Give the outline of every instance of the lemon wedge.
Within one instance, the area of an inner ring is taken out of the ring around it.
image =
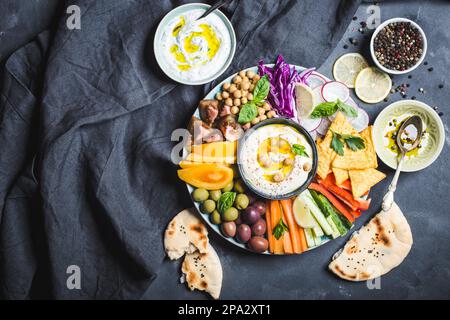
[[[314,228],[319,226],[318,224],[310,212],[309,208],[307,204],[301,196],[299,196],[294,200],[293,205],[293,209],[294,217],[298,225],[304,228]]]
[[[310,87],[304,84],[298,83],[295,85],[296,101],[296,107],[298,111],[298,115],[302,118],[308,118],[312,112],[316,104],[315,94]]]
[[[356,78],[355,83],[355,92],[359,99],[367,103],[377,103],[381,101],[388,96],[392,86],[392,82],[390,77],[385,73],[374,67],[369,67],[360,71]]]
[[[355,80],[357,76],[361,70],[368,67],[368,63],[362,55],[358,53],[349,53],[343,55],[335,61],[333,68],[333,75],[335,80],[343,83],[350,88],[354,88]]]

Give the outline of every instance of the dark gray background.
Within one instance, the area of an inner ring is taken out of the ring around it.
[[[446,1],[394,1],[380,4],[382,20],[399,16],[410,18],[419,23],[427,34],[429,49],[426,59],[428,66],[421,66],[412,73],[412,79],[402,76],[393,77],[395,84],[410,83],[408,98],[413,96],[445,113],[442,117],[447,137],[443,152],[432,166],[420,172],[402,174],[396,195],[397,202],[404,212],[412,228],[414,244],[410,253],[402,265],[381,278],[381,290],[368,290],[365,283],[351,283],[338,279],[326,270],[331,256],[345,244],[346,238],[338,239],[315,250],[299,256],[274,257],[249,254],[233,247],[213,233],[209,238],[220,255],[224,273],[224,278],[221,299],[352,299],[362,298],[379,299],[450,298],[450,236],[448,231],[450,226],[448,189],[450,176],[448,172],[450,136],[448,130],[448,104],[450,100],[450,84],[447,73],[450,68],[450,4]],[[0,0],[0,61],[48,25],[58,1],[26,1]],[[199,299],[208,298],[205,294],[197,292],[192,293],[179,283],[180,263],[166,261],[144,297],[151,299]],[[366,10],[368,5],[364,4],[358,9],[356,21],[352,21],[341,41],[324,64],[318,70],[329,77],[334,60],[345,52],[362,52],[369,60],[368,49],[369,33],[362,35],[357,31],[360,22],[368,16]],[[376,186],[371,193],[373,206],[357,222],[358,228],[378,211],[382,196],[393,174],[391,169],[381,164],[380,170],[389,174],[388,179]],[[388,102],[375,105],[359,104],[371,115],[371,122],[386,105],[401,98],[399,94],[393,94]],[[350,44],[349,37],[360,39],[357,47]],[[426,90],[425,95],[418,92],[420,86]],[[433,66],[434,72],[426,71]],[[343,48],[344,44],[349,45],[348,49]],[[443,90],[437,87],[443,83]]]

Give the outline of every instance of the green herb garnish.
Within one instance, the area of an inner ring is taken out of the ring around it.
[[[321,118],[328,117],[332,115],[338,111],[340,111],[344,112],[347,116],[352,117],[357,117],[358,113],[356,109],[353,107],[344,103],[340,100],[338,99],[334,102],[324,102],[316,106],[310,116],[312,118]]]
[[[350,135],[351,134],[340,134],[333,131],[331,131],[332,133],[332,139],[330,147],[337,153],[341,156],[345,155],[344,154],[344,141],[347,146],[347,147],[353,151],[355,151],[366,148],[365,147],[365,142],[362,138]]]
[[[223,213],[231,207],[232,207],[236,197],[236,193],[234,192],[224,192],[219,199],[217,206],[219,212],[222,213]]]
[[[258,106],[262,104],[264,99],[266,99],[270,89],[270,83],[267,75],[265,75],[259,79],[255,86],[253,93],[254,97],[252,101],[246,103],[241,109],[239,113],[238,121],[240,124],[244,124],[250,122],[258,116]]]
[[[278,224],[273,228],[273,233],[274,237],[278,240],[284,233],[284,232],[289,231],[289,228],[287,227],[281,217],[280,220]]]
[[[292,152],[296,154],[296,155],[308,157],[309,159],[309,155],[307,154],[304,146],[299,144],[293,144],[291,150],[292,148]]]

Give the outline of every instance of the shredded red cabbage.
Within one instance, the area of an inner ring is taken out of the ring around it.
[[[267,75],[271,85],[268,97],[268,100],[279,116],[297,119],[297,111],[295,105],[295,83],[302,83],[307,85],[307,79],[315,69],[313,68],[304,70],[303,72],[299,73],[293,65],[292,67],[284,61],[283,57],[279,54],[273,67],[269,67],[265,65],[263,60],[259,61],[258,70],[260,76]]]

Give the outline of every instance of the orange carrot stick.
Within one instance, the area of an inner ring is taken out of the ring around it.
[[[292,254],[294,253],[291,240],[291,236],[289,231],[287,231],[283,234],[282,238],[283,237],[284,252],[288,254]]]
[[[308,247],[304,230],[302,227],[299,227],[298,230],[298,232],[301,244],[302,250],[302,251],[306,251],[308,248]]]
[[[292,207],[292,201],[290,200],[280,200],[281,205],[283,210],[283,216],[285,220],[286,221],[290,232],[292,243],[292,245],[294,253],[300,253],[303,251],[301,245],[301,243],[298,231],[298,226],[294,219],[294,215]]]
[[[270,210],[270,203],[269,199],[266,203],[266,221],[266,226],[268,239],[269,245],[269,250],[272,254],[274,251],[274,237],[272,233],[271,213]]]
[[[272,217],[272,230],[277,226],[282,216],[281,211],[278,200],[273,200],[270,205],[270,209]],[[281,237],[278,239],[274,238],[274,253],[277,254],[281,254],[284,252],[283,249],[283,240]]]

